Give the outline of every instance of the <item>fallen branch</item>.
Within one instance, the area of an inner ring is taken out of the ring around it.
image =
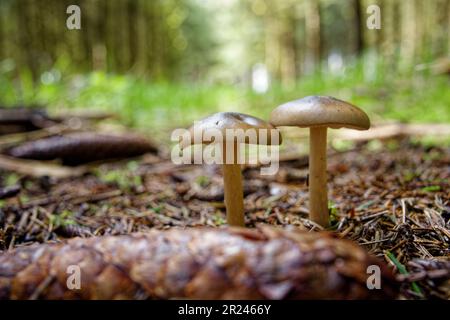
[[[377,126],[365,131],[359,131],[343,129],[336,136],[341,139],[357,141],[366,141],[374,139],[387,139],[405,136],[423,136],[427,135],[442,136],[450,136],[450,125],[446,124],[413,124],[396,123],[392,124],[389,124]]]
[[[32,131],[21,132],[4,135],[0,137],[0,148],[3,149],[25,141],[30,141],[32,140],[45,138],[52,135],[66,133],[77,130],[66,126],[62,124],[58,124],[50,127]]]
[[[29,131],[54,125],[56,123],[51,119],[49,118],[45,110],[31,107],[24,107],[19,106],[15,107],[9,107],[11,108],[0,107],[0,134],[8,134],[12,133],[25,131]]]
[[[348,241],[339,239],[328,233],[303,232],[263,226],[256,230],[236,228],[222,229],[172,229],[168,231],[153,230],[148,233],[69,240],[67,244],[40,245],[20,248],[0,255],[0,299],[111,299],[115,298],[132,299],[139,297],[150,298],[237,299],[364,299],[395,298],[398,286],[390,271],[382,262],[366,253],[363,249]],[[369,290],[367,284],[368,266],[380,266],[381,290]],[[78,267],[80,272],[80,288],[73,276]]]
[[[75,176],[79,176],[83,174],[87,171],[87,168],[82,166],[76,167],[69,167],[53,164],[46,163],[39,161],[18,159],[10,157],[4,155],[0,155],[0,169],[8,171],[13,171],[21,174],[30,176],[34,177],[38,177],[47,176],[55,178],[66,178]]]

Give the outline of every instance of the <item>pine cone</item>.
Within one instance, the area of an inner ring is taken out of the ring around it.
[[[66,244],[48,244],[19,248],[0,256],[0,299],[124,299],[147,298],[165,299],[174,298],[209,299],[380,299],[395,298],[397,291],[397,284],[390,270],[380,261],[366,253],[363,249],[349,241],[339,239],[329,233],[311,233],[263,226],[255,230],[236,228],[212,229],[208,228],[178,229],[120,236],[111,236],[69,240]],[[380,266],[381,289],[369,290],[366,283],[368,277],[367,268],[371,265]],[[67,280],[72,274],[67,272],[70,265],[80,266],[80,289],[68,289]]]
[[[144,138],[134,135],[109,135],[90,132],[81,132],[46,138],[28,142],[13,148],[9,150],[8,154],[14,157],[38,160],[45,160],[62,159],[63,164],[74,165],[92,161],[116,158],[123,158],[135,156],[148,152],[156,152],[157,148]]]

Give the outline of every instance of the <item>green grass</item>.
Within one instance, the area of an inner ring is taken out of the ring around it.
[[[407,275],[409,274],[405,266],[399,262],[395,255],[389,251],[384,252],[389,259],[395,266],[398,270],[400,274]],[[417,295],[422,296],[423,296],[422,290],[416,282],[411,282],[411,287],[412,289]]]
[[[114,184],[118,186],[121,190],[128,191],[134,187],[138,187],[142,186],[143,182],[141,176],[135,174],[136,169],[137,171],[138,166],[137,162],[133,161],[129,161],[125,167],[126,168],[118,169],[108,169],[100,168],[94,171],[99,179],[105,183]]]
[[[441,187],[437,185],[432,185],[434,186],[428,186],[421,188],[421,190],[427,192],[431,192],[440,191],[441,189]]]
[[[55,229],[64,226],[75,225],[77,224],[73,217],[74,213],[68,210],[65,210],[59,214],[50,214],[49,217],[49,221],[53,226]]]
[[[389,119],[411,122],[450,122],[450,100],[449,79],[442,76],[433,76],[411,72],[400,75],[380,71],[374,79],[366,80],[361,64],[348,67],[345,73],[340,75],[322,74],[311,75],[300,79],[296,85],[289,87],[274,83],[266,94],[256,94],[243,85],[214,85],[191,83],[181,83],[153,82],[128,75],[116,75],[97,72],[81,75],[64,75],[56,69],[44,73],[38,81],[34,82],[29,72],[17,72],[8,66],[7,60],[0,63],[0,105],[39,104],[49,106],[49,111],[57,113],[67,109],[78,109],[89,108],[114,112],[120,115],[121,121],[127,125],[149,132],[154,132],[162,128],[185,126],[206,115],[220,111],[235,111],[252,114],[267,119],[272,109],[281,103],[309,95],[317,94],[332,95],[352,102],[367,111],[373,121]]]

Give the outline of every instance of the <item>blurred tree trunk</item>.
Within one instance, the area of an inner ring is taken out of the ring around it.
[[[41,16],[45,16],[47,18],[41,22],[42,27],[46,30],[46,36],[47,40],[46,45],[46,50],[50,60],[51,65],[58,60],[59,56],[59,48],[60,44],[58,40],[58,32],[60,28],[60,23],[56,17],[63,16],[58,10],[58,5],[55,0],[51,0],[48,7],[40,6],[41,12]]]
[[[418,13],[415,10],[415,6],[413,1],[405,1],[402,6],[403,11],[402,14],[401,28],[400,47],[400,66],[406,69],[406,68],[410,67],[414,60],[416,37],[415,31],[416,27],[416,18]]]
[[[38,80],[42,72],[49,69],[59,60],[67,59],[76,71],[103,70],[110,72],[131,72],[157,78],[177,79],[181,74],[190,74],[199,79],[208,71],[210,66],[203,57],[207,56],[214,63],[218,56],[214,50],[209,50],[216,38],[214,32],[208,35],[214,40],[209,42],[202,34],[206,27],[199,26],[199,21],[212,18],[194,10],[197,0],[80,0],[76,3],[82,9],[82,30],[67,30],[65,23],[67,18],[66,8],[73,2],[69,0],[16,0],[0,1],[0,61],[10,57],[19,68],[16,72],[31,71],[34,80]],[[411,68],[413,63],[422,63],[448,54],[450,47],[450,0],[424,0],[350,0],[346,2],[334,0],[286,0],[280,1],[258,0],[247,0],[232,8],[245,12],[251,28],[242,27],[242,39],[236,39],[236,43],[244,48],[247,42],[251,57],[244,69],[250,69],[253,64],[264,59],[271,75],[285,86],[294,83],[299,74],[315,72],[331,49],[343,54],[344,62],[348,56],[361,56],[366,49],[373,49],[389,63],[391,67]],[[370,4],[376,4],[381,8],[382,30],[368,30],[366,26],[367,8]],[[189,24],[170,22],[171,18],[189,21]],[[255,9],[255,4],[266,8],[259,15]],[[181,37],[186,43],[183,48],[175,44]],[[226,27],[217,25],[218,30]],[[243,71],[237,78],[242,78]]]
[[[149,63],[151,70],[151,76],[154,78],[158,78],[161,72],[161,67],[160,50],[161,52],[159,37],[160,30],[159,29],[158,21],[160,14],[159,6],[160,6],[158,1],[149,1],[150,17],[149,15],[150,26],[148,34],[149,38],[148,42],[152,44],[149,53],[150,53],[149,58]]]
[[[423,26],[424,22],[423,15],[423,6],[424,2],[421,0],[416,0],[414,1],[415,11],[416,15],[415,16],[416,25],[415,34],[415,54],[415,58],[416,62],[421,62],[423,57]]]
[[[95,2],[91,1],[85,1],[82,5],[82,28],[82,32],[74,31],[79,33],[83,44],[84,57],[83,62],[81,65],[85,65],[90,71],[94,65],[92,63],[93,59],[93,44],[91,40],[92,38],[92,34],[94,30],[95,12]]]
[[[17,54],[21,56],[19,59],[19,63],[29,67],[34,81],[36,80],[38,75],[37,65],[37,61],[34,59],[35,43],[32,30],[34,21],[29,12],[30,8],[34,4],[24,1],[17,1],[14,8],[15,10],[15,19],[17,26],[17,33],[18,43],[21,50],[18,50]]]
[[[403,19],[400,8],[400,2],[395,0],[392,4],[392,36],[391,41],[392,53],[391,62],[392,70],[397,70],[401,58],[403,58],[398,54],[400,53],[401,35],[401,24]]]
[[[146,17],[147,17],[147,10],[145,0],[139,0],[137,3],[137,7],[135,7],[136,13],[135,20],[136,18],[135,25],[136,38],[134,57],[135,61],[134,66],[134,71],[139,75],[143,75],[148,72],[147,67],[147,56],[148,46],[147,39],[148,25]]]
[[[297,27],[296,13],[295,6],[289,6],[287,9],[283,18],[282,32],[279,36],[281,54],[280,63],[280,69],[282,84],[287,87],[294,85],[297,75],[297,63],[296,54],[297,48],[295,36],[295,31]]]
[[[296,59],[297,73],[297,77],[301,77],[301,74],[302,76],[304,72],[305,50],[304,42],[305,36],[305,20],[304,16],[299,14],[297,18],[297,29],[295,35],[295,40],[297,44],[296,49]]]
[[[273,2],[268,2],[267,5],[268,6],[267,13],[264,18],[265,44],[265,63],[272,77],[278,80],[282,78],[280,70],[280,64],[281,66],[280,57],[280,52],[281,50],[279,40],[280,26],[279,28],[280,20],[276,14],[278,11],[277,3]]]
[[[137,24],[139,23],[138,18],[139,20],[138,10],[137,6],[138,2],[132,1],[128,1],[127,6],[127,14],[128,30],[127,28],[128,36],[128,46],[129,50],[128,55],[129,53],[128,62],[128,69],[132,68],[136,62],[137,54],[138,47],[137,46],[138,39]]]
[[[96,0],[95,3],[95,8],[91,25],[90,39],[92,59],[92,70],[100,70],[107,71],[107,49],[105,41],[105,25],[106,21],[105,12],[105,6],[102,1]]]
[[[437,30],[436,35],[436,42],[435,40],[436,48],[436,56],[440,57],[445,55],[449,53],[449,47],[448,47],[450,39],[450,0],[442,0],[437,3],[436,10],[437,17],[436,26]]]
[[[51,67],[52,56],[51,55],[51,49],[49,41],[49,30],[47,27],[46,21],[50,20],[52,17],[47,15],[48,9],[41,5],[32,5],[35,9],[34,12],[36,23],[35,27],[37,31],[35,35],[39,40],[39,46],[38,44],[39,52],[39,56],[45,60],[43,64],[46,68]],[[47,3],[50,5],[52,3]]]
[[[105,23],[105,27],[104,40],[106,45],[107,57],[107,66],[108,71],[116,71],[117,61],[116,57],[117,53],[115,50],[115,40],[116,36],[114,28],[115,24],[114,15],[115,5],[116,1],[104,1]]]
[[[355,52],[358,56],[362,54],[364,50],[365,45],[364,38],[364,31],[366,27],[365,19],[364,18],[365,12],[361,2],[361,0],[353,0],[352,3],[354,15],[354,19],[355,43]]]
[[[376,44],[377,50],[379,55],[381,55],[383,51],[384,35],[385,29],[386,31],[386,26],[385,21],[386,23],[384,8],[385,10],[384,1],[382,0],[378,0],[377,4],[380,8],[381,16],[381,28],[382,29],[378,30],[377,29],[373,30],[376,34]]]
[[[305,10],[306,46],[307,50],[306,57],[306,63],[305,67],[308,72],[311,72],[317,69],[321,70],[320,69],[321,55],[321,44],[322,40],[321,33],[320,6],[319,0],[307,0],[305,4],[306,5]]]
[[[126,72],[130,69],[131,63],[131,58],[130,51],[131,53],[130,43],[130,39],[135,36],[129,33],[130,22],[128,20],[128,6],[129,0],[116,0],[118,4],[116,15],[117,32],[118,38],[116,44],[118,52],[120,52],[120,67],[121,65],[120,72]]]
[[[446,44],[446,54],[449,55],[450,55],[450,14],[446,14],[446,18],[444,19],[443,20],[443,28],[444,32],[443,33],[443,37],[447,39],[445,40]],[[448,1],[446,1],[443,13],[446,12],[450,12],[450,2]]]
[[[7,37],[8,33],[6,29],[7,28],[6,19],[5,14],[6,16],[6,10],[4,9],[5,10],[0,10],[0,59],[1,61],[3,57],[8,57],[7,50],[8,41]]]
[[[393,58],[395,48],[394,47],[394,36],[395,32],[394,27],[394,22],[395,18],[394,13],[394,1],[383,1],[379,3],[382,4],[381,10],[382,24],[381,32],[383,36],[381,43],[380,42],[381,48],[381,52],[385,63],[391,64],[394,59]],[[392,67],[392,65],[389,66]]]

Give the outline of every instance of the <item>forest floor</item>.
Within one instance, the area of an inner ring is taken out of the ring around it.
[[[0,189],[12,191],[17,194],[0,201],[0,251],[37,243],[57,242],[69,238],[125,234],[157,228],[208,226],[215,227],[225,224],[221,169],[216,166],[175,165],[164,157],[149,154],[137,159],[100,164],[81,176],[63,179],[32,178],[0,170]],[[369,144],[360,144],[358,148],[335,154],[328,159],[330,211],[332,222],[331,231],[354,241],[392,266],[403,283],[400,298],[410,299],[431,298],[450,299],[450,152],[449,148],[429,147],[404,139],[396,141],[395,147],[384,145],[374,151]],[[292,225],[309,230],[322,229],[308,219],[307,162],[300,158],[282,161],[278,173],[273,176],[261,176],[258,168],[243,169],[245,198],[246,226],[252,227],[260,223],[275,225]]]

